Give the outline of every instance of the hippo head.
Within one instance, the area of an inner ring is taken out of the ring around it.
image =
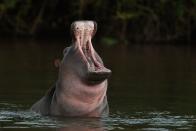
[[[104,65],[102,60],[98,54],[97,54],[92,45],[91,39],[92,39],[96,32],[97,26],[96,22],[92,21],[76,21],[72,23],[71,27],[72,41],[72,45],[64,50],[64,56],[61,62],[60,67],[60,73],[62,80],[62,81],[66,81],[62,79],[68,79],[71,81],[76,80],[83,83],[91,85],[95,84],[93,85],[99,84],[106,80],[110,75],[111,74],[111,70],[107,69]],[[69,79],[68,77],[69,74]]]
[[[107,89],[107,79],[111,73],[111,71],[105,67],[101,59],[94,49],[92,45],[91,39],[95,34],[97,26],[95,22],[91,21],[75,21],[71,26],[71,31],[73,39],[71,46],[64,49],[64,55],[61,61],[55,62],[55,65],[58,65],[59,69],[59,74],[58,79],[56,83],[46,94],[43,98],[32,106],[32,110],[38,112],[42,114],[58,116],[77,116],[94,117],[107,116],[109,112],[106,93]]]

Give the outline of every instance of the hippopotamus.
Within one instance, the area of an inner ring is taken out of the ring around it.
[[[96,32],[97,28],[97,23],[93,21],[76,21],[71,24],[72,44],[64,49],[63,54],[63,58],[59,62],[59,69],[58,78],[54,85],[47,92],[42,98],[31,107],[32,111],[39,113],[43,115],[62,116],[69,117],[97,117],[108,116],[109,110],[107,99],[107,95],[106,95],[108,83],[108,78],[111,74],[111,70],[105,67],[103,62],[101,58],[98,54],[93,47],[92,43],[92,39]]]

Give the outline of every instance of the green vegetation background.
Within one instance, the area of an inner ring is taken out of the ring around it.
[[[71,21],[83,19],[94,20],[98,22],[98,38],[100,37],[102,41],[111,44],[119,42],[125,43],[128,41],[136,42],[157,41],[168,41],[175,40],[191,42],[195,40],[196,30],[196,0],[0,0],[0,37],[9,36],[31,36],[35,37],[48,36],[69,36],[69,30]]]

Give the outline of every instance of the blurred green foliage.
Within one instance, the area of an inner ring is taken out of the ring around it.
[[[110,37],[103,37],[101,40],[102,45],[103,44],[106,44],[108,46],[112,46],[118,43],[118,40],[114,39],[116,38]]]
[[[77,0],[73,1],[63,0],[42,0],[38,1],[28,0],[0,0],[0,32],[1,36],[5,35],[12,36],[31,36],[54,35],[64,35],[69,36],[69,27],[72,21],[83,19],[89,19],[97,21],[100,27],[98,30],[98,38],[104,38],[100,41],[105,41],[109,43],[126,43],[126,41],[140,42],[151,41],[185,40],[189,41],[193,40],[196,32],[196,0],[126,0]]]

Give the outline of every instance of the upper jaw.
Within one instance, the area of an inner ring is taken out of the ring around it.
[[[71,29],[73,35],[74,45],[79,51],[81,55],[83,60],[87,66],[87,74],[85,75],[86,77],[85,79],[92,84],[99,83],[103,81],[109,77],[112,71],[106,68],[105,68],[101,60],[95,56],[95,52],[96,53],[92,45],[92,44],[91,40],[96,31],[97,26],[95,22],[91,21],[77,21],[73,23]]]
[[[99,68],[103,66],[103,64],[99,62],[95,56],[95,51],[92,45],[91,39],[94,34],[96,29],[96,25],[95,22],[91,21],[77,21],[73,23],[71,27],[72,34],[74,35],[73,37],[75,49],[76,48],[78,49],[80,54],[81,54],[82,58],[86,64],[91,65],[89,66],[94,66],[95,68]]]

